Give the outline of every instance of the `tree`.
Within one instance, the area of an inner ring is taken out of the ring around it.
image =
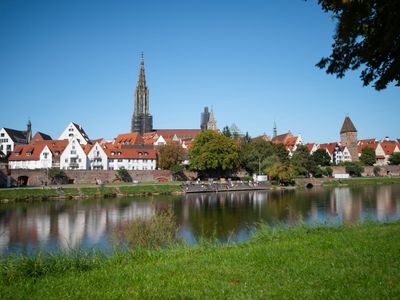
[[[278,157],[281,162],[285,162],[288,161],[289,158],[287,149],[286,148],[283,144],[273,144],[273,153]]]
[[[375,150],[372,148],[366,147],[362,149],[362,152],[360,158],[364,165],[371,166],[375,164],[376,162],[376,157]]]
[[[239,149],[237,143],[233,140],[220,133],[210,130],[206,130],[199,134],[194,140],[192,148],[189,153],[190,161],[190,168],[197,171],[203,175],[210,176],[222,176],[237,171],[240,165],[239,158]]]
[[[389,159],[389,164],[392,165],[399,165],[400,163],[400,152],[396,152],[392,154]]]
[[[132,179],[128,171],[128,170],[123,167],[121,167],[116,171],[117,173],[117,177],[120,181],[127,182],[131,182],[132,180]]]
[[[68,177],[62,169],[56,168],[49,168],[47,172],[49,178],[52,184],[60,184],[67,183],[68,181]]]
[[[297,175],[302,175],[309,176],[310,174],[314,174],[319,171],[318,170],[314,161],[312,160],[310,155],[306,146],[302,145],[299,145],[293,155],[291,159],[291,162],[296,171]]]
[[[173,166],[181,164],[185,159],[187,155],[186,150],[182,148],[182,146],[177,142],[172,142],[172,143],[164,145],[159,146],[157,151],[158,155],[158,163],[160,168],[166,170],[170,170]]]
[[[341,1],[335,0],[318,0],[319,4],[325,12],[332,13],[333,19],[337,20],[331,56],[322,58],[317,66],[322,69],[326,69],[327,74],[335,74],[338,78],[342,78],[348,70],[355,70],[363,67],[360,77],[365,87],[372,83],[376,90],[385,89],[390,82],[394,82],[396,86],[400,86],[400,1],[396,0],[346,0]]]
[[[322,149],[317,149],[311,156],[316,165],[323,166],[329,166],[330,164],[330,157],[326,150]]]
[[[231,137],[232,135],[230,130],[228,126],[225,126],[223,129],[222,133],[227,137]]]
[[[252,173],[260,173],[260,171],[264,169],[265,165],[265,160],[274,154],[274,148],[272,143],[261,139],[252,139],[249,143],[245,143],[241,145],[240,151],[240,155],[241,165],[247,172]]]
[[[347,173],[351,176],[360,177],[362,172],[364,171],[364,169],[359,163],[353,162],[348,162],[345,164],[345,168],[346,172]]]
[[[286,182],[292,180],[295,174],[295,170],[291,164],[287,162],[285,163],[278,162],[273,165],[271,169],[269,170],[268,175],[278,180],[282,183],[282,182]]]

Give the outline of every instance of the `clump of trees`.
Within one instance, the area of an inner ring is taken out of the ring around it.
[[[375,164],[376,162],[376,157],[375,150],[372,148],[367,147],[363,148],[361,153],[360,160],[363,164],[367,166],[371,166]]]
[[[364,167],[363,167],[361,162],[346,162],[345,165],[345,169],[348,174],[353,177],[360,177],[363,171],[364,171]]]
[[[393,153],[390,157],[389,160],[389,164],[392,165],[399,165],[400,163],[400,152],[395,152],[397,153]]]
[[[47,170],[48,177],[50,180],[51,184],[64,184],[68,183],[68,177],[62,169],[56,168],[51,168]]]
[[[214,177],[219,177],[228,176],[237,171],[240,167],[239,154],[239,147],[236,141],[218,132],[210,130],[204,131],[196,137],[193,143],[191,151],[189,152],[190,162],[190,168],[198,172],[201,176]]]
[[[131,182],[132,180],[132,179],[128,171],[128,170],[123,167],[121,167],[116,171],[116,175],[118,179],[119,180],[125,182]]]

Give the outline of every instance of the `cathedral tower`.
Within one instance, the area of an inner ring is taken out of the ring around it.
[[[351,120],[348,116],[346,116],[340,132],[341,142],[341,146],[346,146],[348,149],[351,155],[351,160],[354,161],[358,161],[359,159],[358,155],[357,142],[357,131],[354,125]]]
[[[149,132],[153,130],[153,122],[151,114],[149,112],[149,91],[147,87],[145,78],[144,59],[143,53],[142,51],[140,66],[140,70],[138,83],[135,91],[134,98],[134,112],[132,117],[131,126],[131,132],[139,132],[142,136],[145,132]]]

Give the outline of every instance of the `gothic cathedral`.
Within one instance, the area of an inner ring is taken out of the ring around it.
[[[132,117],[131,126],[131,132],[139,132],[142,136],[145,132],[149,132],[153,130],[153,121],[152,116],[149,112],[149,91],[147,87],[145,78],[144,59],[143,53],[142,52],[140,66],[140,71],[138,83],[135,91],[134,98],[134,112]]]

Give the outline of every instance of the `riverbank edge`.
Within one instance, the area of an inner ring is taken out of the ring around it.
[[[396,298],[400,292],[400,260],[398,256],[398,246],[400,242],[400,221],[386,223],[369,223],[328,227],[319,226],[313,227],[305,225],[292,227],[262,228],[248,241],[240,244],[220,245],[211,242],[192,247],[181,245],[162,250],[146,250],[142,249],[116,253],[109,257],[96,253],[89,254],[81,252],[48,256],[2,258],[0,266],[0,294],[2,299],[15,298],[48,299],[73,298],[153,298],[162,295],[167,298],[212,298],[216,297],[253,298],[262,298],[274,296],[281,298],[331,298],[333,294],[337,298]]]
[[[26,202],[54,200],[77,199],[100,198],[130,197],[137,196],[141,197],[145,196],[168,195],[180,195],[185,194],[180,182],[170,182],[172,183],[137,185],[107,185],[103,187],[95,186],[76,187],[72,186],[63,186],[62,191],[55,186],[51,186],[43,188],[24,188],[0,189],[0,203]],[[382,185],[400,184],[400,177],[361,177],[359,178],[340,179],[326,178],[313,180],[313,179],[308,180],[313,184],[327,187],[344,186]],[[281,190],[288,190],[305,188],[305,185],[286,186],[270,185],[263,189],[257,188],[258,191]]]

